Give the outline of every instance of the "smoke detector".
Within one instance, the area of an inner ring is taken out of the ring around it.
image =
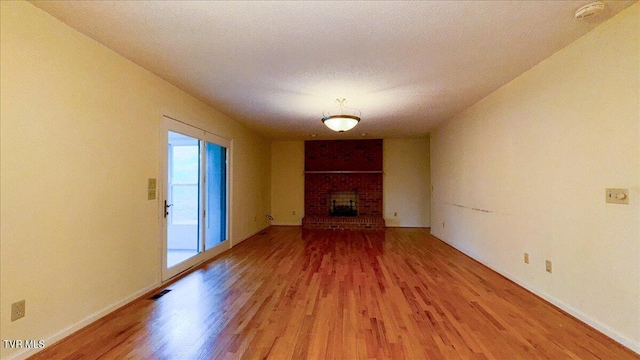
[[[598,14],[604,10],[605,6],[606,5],[602,2],[593,2],[583,6],[576,10],[575,14],[575,18],[580,19],[590,17]]]

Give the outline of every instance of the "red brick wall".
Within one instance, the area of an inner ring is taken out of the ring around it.
[[[348,140],[326,141],[305,141],[305,171],[383,171],[382,140],[377,138],[376,140]]]
[[[367,216],[382,217],[382,173],[366,174],[307,174],[305,176],[305,217],[329,216],[329,193],[337,191],[357,191],[359,203],[359,216]],[[339,140],[335,141],[305,141],[305,171],[382,171],[382,140]]]

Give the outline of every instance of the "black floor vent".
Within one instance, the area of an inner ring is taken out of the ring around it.
[[[156,300],[163,296],[172,290],[168,289],[165,289],[154,295],[149,299],[152,300]]]

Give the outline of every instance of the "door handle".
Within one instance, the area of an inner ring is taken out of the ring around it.
[[[164,215],[165,219],[169,214],[168,209],[172,206],[174,205],[172,204],[167,204],[167,202],[168,201],[164,200],[164,204],[165,210]]]

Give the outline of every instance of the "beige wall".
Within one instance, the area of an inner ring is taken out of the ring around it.
[[[384,178],[383,182],[384,210],[387,226],[406,227],[430,227],[430,201],[429,190],[430,186],[429,171],[429,139],[384,139],[383,144]],[[271,151],[272,156],[271,185],[271,207],[274,218],[273,225],[300,225],[304,212],[304,141],[273,141]],[[394,216],[395,211],[398,215]]]
[[[474,258],[491,267],[638,352],[640,348],[640,51],[640,4],[635,4],[441,126],[431,135],[432,206],[432,233]],[[630,205],[605,204],[606,187],[630,188]],[[553,262],[553,274],[545,272],[545,259]],[[524,252],[530,253],[530,265],[523,264]]]
[[[232,241],[236,243],[269,225],[264,215],[270,212],[270,146],[268,141],[155,76],[27,3],[2,1],[1,6],[0,102],[1,150],[1,252],[0,339],[43,339],[49,342],[158,285],[160,269],[158,201],[146,201],[147,178],[158,178],[161,116],[165,114],[187,122],[233,141]],[[10,323],[10,303],[26,298],[27,317]],[[3,359],[13,354],[11,350],[1,349]]]
[[[274,141],[271,145],[272,166],[271,177],[271,204],[272,214],[274,218],[272,225],[300,225],[304,216],[304,141]]]
[[[383,144],[383,163],[384,170],[383,195],[384,215],[386,226],[393,227],[430,227],[430,184],[429,163],[430,159],[429,138],[426,139],[384,139]]]

